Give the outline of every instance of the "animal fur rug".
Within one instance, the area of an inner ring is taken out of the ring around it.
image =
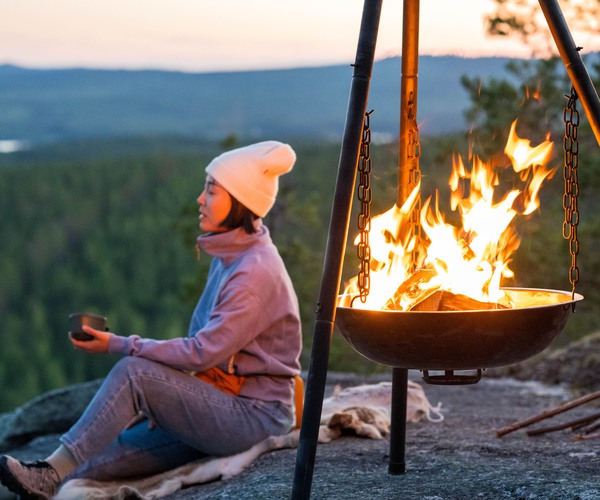
[[[184,487],[219,480],[225,480],[240,474],[254,462],[260,455],[273,450],[297,447],[299,439],[299,430],[294,430],[288,434],[280,436],[272,436],[243,452],[232,456],[203,459],[147,478],[123,481],[102,482],[84,479],[74,479],[65,483],[55,497],[59,500],[116,500],[137,498],[147,500],[160,498],[173,493]],[[318,442],[327,443],[345,433],[372,439],[381,439],[388,434],[390,429],[391,383],[383,382],[378,384],[356,386],[342,390],[337,387],[332,396],[324,400]],[[444,419],[440,411],[441,403],[434,407],[428,401],[421,386],[409,380],[407,406],[407,422],[418,422],[424,418],[435,423]]]

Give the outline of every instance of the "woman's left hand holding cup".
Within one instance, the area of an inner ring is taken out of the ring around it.
[[[95,338],[88,340],[78,340],[69,335],[70,340],[76,349],[92,353],[103,353],[107,352],[111,333],[106,331],[97,330],[84,324],[81,328],[84,331]]]

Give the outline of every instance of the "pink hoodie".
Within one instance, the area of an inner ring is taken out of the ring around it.
[[[144,357],[184,371],[202,371],[216,365],[226,371],[246,377],[240,396],[292,404],[293,398],[292,377],[300,372],[299,358],[302,342],[298,303],[294,289],[281,257],[271,239],[267,228],[258,220],[256,224],[257,232],[249,235],[241,227],[227,232],[203,235],[197,239],[200,249],[213,257],[206,285],[192,316],[187,337],[161,341],[141,338],[135,335],[127,337],[112,335],[109,344],[109,352]]]

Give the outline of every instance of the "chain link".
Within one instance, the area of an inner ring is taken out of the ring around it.
[[[410,159],[409,184],[409,191],[411,191],[421,182],[421,174],[419,161],[420,159],[420,134],[416,120],[415,103],[413,95],[411,93],[408,103],[408,116],[410,124],[408,151],[408,155]],[[420,254],[421,232],[420,220],[421,202],[420,194],[411,213],[410,218],[411,230],[416,239],[416,243],[413,248],[411,262],[413,267],[410,271],[414,272],[419,261]]]
[[[579,280],[579,269],[577,265],[577,256],[579,252],[579,243],[577,233],[577,227],[579,222],[578,199],[579,192],[578,177],[578,149],[579,145],[577,135],[579,120],[579,112],[576,105],[578,97],[575,89],[571,88],[571,96],[565,96],[568,100],[563,117],[565,125],[565,133],[563,141],[564,159],[563,175],[564,183],[563,205],[565,217],[563,224],[563,237],[569,241],[569,250],[571,257],[571,264],[569,270],[569,281],[572,286],[572,296],[574,300],[576,284]],[[575,305],[573,302],[573,310]]]
[[[369,239],[369,235],[371,227],[371,215],[370,210],[372,198],[372,193],[370,185],[370,177],[372,169],[372,165],[370,153],[371,136],[370,123],[370,116],[373,111],[365,113],[358,168],[359,177],[359,181],[357,193],[360,204],[360,210],[358,218],[359,241],[357,245],[357,253],[359,261],[359,270],[357,278],[358,281],[359,297],[362,303],[366,303],[370,288],[370,267],[371,251]]]

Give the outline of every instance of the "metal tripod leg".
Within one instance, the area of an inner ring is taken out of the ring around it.
[[[579,97],[598,144],[600,145],[600,100],[579,53],[558,3],[556,0],[538,0],[543,12],[572,84]]]
[[[406,432],[407,401],[408,391],[408,369],[400,368],[394,368],[392,382],[391,419],[390,446],[390,454],[388,470],[390,474],[401,474],[406,471],[405,456]]]
[[[292,495],[292,499],[308,499],[310,495],[318,435],[326,378],[330,344],[334,326],[337,295],[340,286],[343,260],[348,232],[363,127],[364,117],[366,111],[382,4],[382,0],[365,0],[348,107],[339,163],[324,264],[309,367],[299,445],[297,455]]]

